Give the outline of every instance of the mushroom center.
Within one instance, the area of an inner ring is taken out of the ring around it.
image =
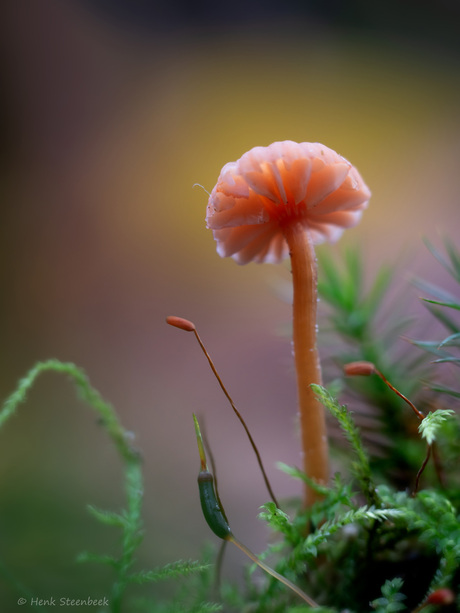
[[[286,203],[281,201],[275,202],[267,199],[267,209],[270,217],[273,221],[277,221],[282,229],[287,225],[305,218],[307,217],[307,208],[305,202],[295,203],[294,199],[288,199]]]

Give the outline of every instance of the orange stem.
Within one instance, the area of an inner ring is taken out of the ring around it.
[[[327,433],[324,407],[318,400],[310,387],[312,383],[322,385],[321,367],[317,347],[317,323],[316,319],[317,307],[317,269],[316,258],[311,237],[300,222],[285,225],[283,231],[290,251],[293,285],[293,345],[296,371],[304,468],[306,474],[320,484],[325,485],[329,479],[329,465]],[[305,505],[309,507],[322,496],[307,485],[305,495]]]

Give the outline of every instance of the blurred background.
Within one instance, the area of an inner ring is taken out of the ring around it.
[[[165,316],[173,314],[193,319],[239,409],[247,419],[279,498],[299,495],[299,486],[276,469],[276,461],[300,464],[296,425],[296,399],[289,338],[279,333],[290,321],[290,305],[279,299],[276,286],[289,280],[288,266],[240,266],[218,257],[212,235],[204,223],[207,194],[195,182],[210,192],[224,163],[238,159],[249,148],[278,140],[319,141],[338,151],[357,166],[374,195],[359,227],[346,232],[338,245],[320,247],[341,253],[344,246],[358,244],[364,253],[369,280],[383,261],[395,265],[395,302],[405,301],[410,312],[425,314],[409,278],[416,274],[445,285],[449,282],[420,240],[424,236],[441,246],[443,233],[456,239],[459,227],[458,179],[460,152],[460,8],[456,0],[387,2],[292,0],[214,2],[103,0],[6,0],[1,9],[1,217],[0,228],[1,313],[0,394],[5,398],[34,362],[52,357],[82,365],[92,382],[115,407],[144,455],[146,536],[139,554],[139,565],[149,568],[179,559],[199,558],[204,540],[215,540],[202,519],[195,482],[199,466],[191,414],[203,416],[217,463],[222,497],[235,534],[253,550],[261,551],[268,537],[256,514],[268,497],[250,447],[192,336],[164,325]],[[115,529],[101,527],[87,514],[86,504],[117,510],[124,502],[119,460],[93,412],[78,401],[67,379],[52,374],[44,375],[16,416],[0,431],[0,529],[2,548],[0,567],[8,566],[10,576],[0,572],[0,608],[8,611],[17,600],[13,581],[23,582],[36,597],[107,597],[111,573],[74,562],[80,550],[116,553]],[[223,575],[238,580],[244,560],[239,552],[228,552]],[[167,584],[144,589],[143,594],[162,594]]]

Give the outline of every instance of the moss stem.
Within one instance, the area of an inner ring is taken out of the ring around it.
[[[243,544],[232,535],[228,537],[228,541],[232,542],[256,564],[262,569],[293,591],[298,595],[313,608],[317,608],[319,605],[309,596],[302,590],[285,577],[281,575],[262,561]]]
[[[300,222],[291,223],[284,227],[283,231],[290,251],[293,287],[293,347],[296,371],[304,470],[308,476],[323,485],[328,482],[329,474],[328,444],[324,409],[310,387],[312,383],[322,385],[321,369],[317,347],[317,317],[317,262],[312,241],[308,232]],[[306,485],[305,504],[309,508],[321,495]]]

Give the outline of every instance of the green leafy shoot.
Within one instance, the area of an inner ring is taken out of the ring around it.
[[[460,391],[439,384],[433,383],[429,383],[430,387],[433,391],[441,394],[445,394],[451,396],[455,398],[460,399]]]
[[[447,309],[460,311],[460,298],[456,295],[428,282],[417,279],[414,284],[422,290],[435,298],[423,298],[425,304],[430,312],[444,327],[449,332],[448,336],[439,341],[410,341],[416,346],[436,356],[435,364],[447,363],[455,367],[460,367],[460,356],[458,352],[460,345],[460,323],[453,313],[448,314]],[[439,252],[429,241],[425,240],[425,244],[436,259],[460,285],[460,253],[450,241],[445,238],[444,245],[447,256]],[[429,387],[435,392],[448,395],[454,398],[460,398],[460,389],[447,385],[443,382],[429,382]],[[458,376],[455,382],[458,387]]]
[[[429,299],[424,299],[425,301],[433,304],[437,304],[442,306],[447,305],[455,305],[454,308],[458,308],[457,301],[456,297],[449,292],[441,288],[436,285],[423,280],[424,279],[415,278],[412,283],[420,290],[433,296],[435,300]]]
[[[122,528],[126,525],[126,518],[123,514],[110,511],[106,511],[95,507],[92,505],[88,505],[87,508],[88,512],[96,519],[100,522],[107,525]]]
[[[452,334],[458,333],[460,330],[459,325],[443,308],[439,308],[439,305],[438,305],[425,301],[425,304],[430,313]]]
[[[450,416],[456,415],[454,411],[449,409],[445,409],[443,410],[437,410],[433,412],[429,412],[420,423],[418,430],[422,437],[426,441],[428,445],[432,445],[446,419]]]
[[[328,494],[330,488],[329,488],[318,483],[309,477],[301,470],[299,468],[290,466],[282,462],[277,462],[277,466],[281,471],[290,476],[296,479],[302,480],[305,483],[315,491],[323,496]]]
[[[328,539],[348,525],[357,524],[363,524],[371,522],[380,522],[395,518],[401,517],[404,513],[399,509],[379,509],[373,506],[366,505],[356,509],[343,513],[338,517],[323,524],[313,533],[307,536],[302,546],[304,552],[315,557],[318,555],[318,550],[319,546],[327,542]]]
[[[404,314],[402,301],[395,301],[390,305],[387,297],[390,293],[394,267],[382,266],[367,285],[364,281],[363,267],[366,257],[354,248],[354,254],[337,258],[327,251],[319,253],[319,278],[318,289],[321,300],[326,307],[324,312],[330,327],[320,326],[320,343],[326,334],[329,347],[333,347],[331,359],[323,361],[330,371],[325,370],[325,378],[341,380],[343,388],[342,393],[348,404],[354,402],[354,418],[362,433],[362,437],[371,453],[373,467],[383,479],[391,464],[408,468],[407,475],[418,463],[405,443],[412,434],[412,423],[400,399],[378,377],[345,377],[341,368],[338,374],[336,368],[355,361],[364,361],[373,363],[378,371],[383,373],[406,398],[414,398],[423,393],[422,378],[427,377],[429,366],[424,356],[413,352],[409,344],[394,342],[407,335],[407,329],[414,319]],[[447,357],[446,350],[439,349],[436,342],[436,358]]]
[[[448,355],[446,351],[442,350],[439,341],[423,341],[408,339],[411,344],[426,352],[438,357],[445,357]]]
[[[273,502],[269,502],[260,507],[261,511],[259,514],[259,518],[267,522],[274,531],[283,533],[289,541],[292,541],[295,534],[290,518],[286,513],[277,508]]]
[[[460,284],[460,253],[452,242],[446,237],[443,242],[449,259],[446,258],[440,251],[436,249],[428,239],[424,238],[423,241],[431,253],[436,259],[455,280]]]
[[[414,283],[418,288],[434,297],[434,299],[422,298],[427,303],[443,307],[452,308],[456,310],[460,310],[460,300],[453,294],[441,288],[436,285],[420,279],[415,279]],[[444,239],[444,243],[445,249],[449,257],[448,261],[429,241],[425,240],[425,243],[432,254],[451,276],[460,284],[460,253],[448,239]]]
[[[208,543],[203,550],[200,557],[201,562],[190,561],[179,561],[146,571],[141,571],[132,576],[132,584],[149,587],[149,585],[167,581],[171,583],[172,591],[163,588],[170,594],[164,599],[159,599],[157,590],[146,590],[150,597],[137,597],[131,598],[129,612],[142,611],[149,613],[212,613],[224,610],[215,589],[215,574],[214,565],[211,561],[215,556],[215,549]],[[213,598],[209,596],[214,592]]]
[[[328,303],[333,309],[330,318],[334,328],[347,340],[363,342],[368,336],[372,323],[380,309],[383,300],[392,279],[392,267],[382,267],[377,274],[373,283],[369,290],[365,291],[363,281],[364,276],[362,254],[356,249],[350,249],[345,252],[341,267],[328,252],[319,251],[318,256],[320,274],[318,280],[318,292],[322,300]]]
[[[456,366],[460,366],[460,357],[450,356],[446,357],[440,358],[434,361],[434,363],[451,363]]]
[[[133,573],[130,577],[130,582],[138,584],[153,583],[169,579],[173,579],[186,576],[193,573],[200,573],[209,569],[211,565],[209,564],[191,560],[187,561],[178,560],[176,562],[167,564],[161,567],[148,571],[142,571],[137,573]]]
[[[406,609],[406,606],[402,602],[406,597],[400,591],[403,585],[403,580],[398,577],[391,580],[387,580],[381,589],[383,596],[375,600],[370,604],[377,613],[395,613]]]
[[[117,449],[123,462],[127,508],[120,514],[100,510],[93,507],[88,508],[92,515],[103,524],[115,526],[121,529],[121,552],[118,558],[103,555],[86,553],[79,556],[79,561],[92,561],[108,565],[115,569],[115,579],[113,584],[110,605],[112,613],[120,613],[126,588],[130,581],[130,571],[135,559],[134,555],[142,539],[143,525],[141,514],[143,494],[143,478],[139,453],[131,445],[132,436],[122,426],[114,409],[90,383],[84,371],[72,363],[66,363],[55,359],[37,363],[18,384],[16,390],[6,399],[0,412],[0,427],[14,415],[19,405],[25,401],[29,391],[39,376],[46,372],[55,372],[67,375],[72,379],[82,400],[95,410]]]
[[[460,332],[447,336],[439,345],[439,349],[445,346],[451,346],[460,347]]]
[[[432,299],[423,298],[424,301],[428,303],[446,307],[458,310],[460,310],[460,304],[455,302],[450,302],[440,301]]]
[[[352,463],[352,470],[360,483],[364,494],[369,503],[374,505],[378,504],[378,497],[373,482],[368,454],[363,446],[359,431],[354,422],[349,411],[345,405],[340,405],[336,399],[323,387],[315,384],[310,385],[318,398],[337,420],[346,438],[357,456],[357,461]]]
[[[180,561],[152,570],[133,572],[136,552],[143,538],[143,523],[141,515],[144,488],[140,454],[132,446],[132,435],[123,428],[114,409],[90,383],[84,371],[73,364],[54,360],[37,363],[18,384],[14,392],[6,399],[0,412],[0,426],[4,425],[16,412],[20,404],[24,403],[30,390],[40,375],[47,372],[55,372],[69,376],[75,385],[79,395],[98,415],[100,420],[116,447],[122,460],[125,483],[126,499],[126,508],[119,512],[102,510],[88,504],[88,510],[94,518],[102,524],[121,529],[121,550],[119,556],[82,552],[76,561],[102,564],[113,569],[115,576],[109,601],[111,613],[120,613],[128,585],[150,583],[170,578],[176,578],[204,572],[211,565],[195,561]],[[191,606],[189,611],[218,611],[221,607],[212,603],[203,602],[195,607]],[[27,594],[25,587],[21,592]]]
[[[85,372],[74,364],[53,359],[43,362],[38,362],[18,384],[16,390],[6,399],[0,412],[0,428],[11,418],[21,403],[25,402],[29,391],[40,375],[46,372],[54,372],[68,375],[73,381],[82,400],[95,410],[123,459],[127,461],[139,461],[138,453],[131,447],[131,433],[127,432],[121,425],[113,407],[103,399],[99,392],[90,384]]]

